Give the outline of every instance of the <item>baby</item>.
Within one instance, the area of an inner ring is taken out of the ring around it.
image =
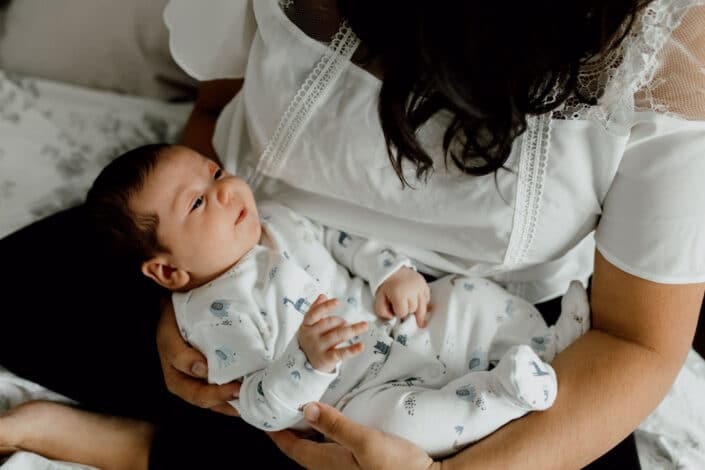
[[[247,422],[266,431],[292,427],[305,430],[301,409],[307,402],[320,401],[334,405],[353,419],[412,441],[434,456],[447,455],[531,411],[550,408],[557,394],[557,376],[547,361],[588,329],[589,309],[583,285],[574,281],[562,301],[563,313],[554,327],[548,327],[534,306],[487,279],[448,275],[428,284],[409,259],[389,245],[326,228],[280,204],[267,201],[257,202],[245,181],[224,171],[214,162],[183,146],[147,145],[130,151],[110,163],[97,178],[86,199],[90,212],[111,243],[146,276],[170,291],[182,336],[207,357],[210,383],[242,382],[239,398],[230,402]]]

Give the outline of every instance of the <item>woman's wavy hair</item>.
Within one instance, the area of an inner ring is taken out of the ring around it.
[[[485,175],[501,169],[509,156],[514,139],[526,130],[527,116],[546,113],[556,109],[571,95],[583,103],[594,104],[595,99],[582,96],[578,87],[578,74],[582,65],[617,48],[629,32],[639,12],[651,0],[615,0],[523,1],[515,2],[462,0],[432,2],[425,0],[394,1],[358,0],[338,0],[338,9],[369,52],[366,60],[374,60],[381,67],[383,78],[379,99],[379,113],[390,159],[403,185],[408,185],[402,171],[403,160],[408,160],[415,165],[417,178],[424,180],[433,169],[433,161],[415,137],[417,132],[428,119],[440,112],[448,112],[451,117],[443,138],[446,166],[449,158],[462,171],[471,175]]]

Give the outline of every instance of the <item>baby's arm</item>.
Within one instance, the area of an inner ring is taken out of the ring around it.
[[[297,335],[292,340],[284,353],[265,368],[245,376],[240,392],[239,401],[235,404],[243,419],[249,423],[263,430],[272,431],[288,428],[299,422],[303,417],[301,410],[306,403],[320,400],[330,384],[338,375],[337,367],[340,362],[362,351],[362,343],[356,343],[340,346],[366,330],[367,326],[364,321],[348,326],[341,317],[325,315],[337,304],[336,299],[328,300],[322,294],[312,305],[303,320]]]
[[[410,258],[400,254],[388,245],[336,230],[325,228],[325,245],[337,261],[349,269],[353,274],[361,277],[368,282],[375,298],[375,312],[381,318],[390,320],[393,316],[404,318],[410,314],[414,314],[420,327],[425,326],[425,319],[430,298],[430,291],[424,277],[416,271]]]
[[[296,333],[286,338],[282,344],[272,337],[273,332],[259,311],[248,311],[247,304],[228,296],[231,290],[227,282],[215,281],[211,286],[194,290],[188,293],[173,294],[177,321],[184,338],[205,356],[208,364],[208,382],[222,384],[238,380],[242,382],[238,398],[229,402],[249,424],[264,430],[282,429],[298,423],[302,417],[298,407],[308,402],[319,400],[337,375],[317,371],[309,364],[305,355],[300,349]]]

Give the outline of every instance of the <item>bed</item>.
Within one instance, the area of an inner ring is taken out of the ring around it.
[[[168,40],[159,16],[165,0],[111,2],[107,0],[14,0],[0,2],[0,238],[40,218],[79,202],[95,176],[106,163],[123,151],[143,143],[159,141],[176,142],[190,110],[195,84],[173,64],[168,54]],[[636,435],[640,461],[645,470],[670,469],[705,469],[705,359],[692,349],[683,368],[665,400],[639,427]],[[0,414],[20,403],[34,399],[44,399],[71,403],[70,399],[13,374],[0,365]],[[0,470],[89,469],[78,464],[49,460],[35,454],[20,452],[0,462]],[[0,336],[10,334],[0,326]]]

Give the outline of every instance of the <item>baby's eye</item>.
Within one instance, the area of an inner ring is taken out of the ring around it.
[[[194,202],[192,206],[191,211],[192,211],[200,207],[203,202],[204,198],[203,196],[199,196]]]
[[[213,177],[215,181],[216,180],[219,179],[222,175],[223,172],[222,169],[218,168],[215,172]]]

